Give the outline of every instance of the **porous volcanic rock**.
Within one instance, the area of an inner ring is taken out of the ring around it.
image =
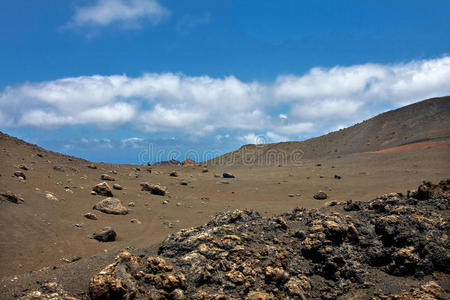
[[[450,272],[450,254],[448,206],[450,199],[443,190],[427,194],[428,198],[415,198],[416,192],[405,195],[398,193],[387,194],[366,202],[357,202],[360,209],[344,210],[349,203],[342,202],[332,206],[309,210],[298,208],[289,213],[270,218],[263,218],[256,211],[238,210],[219,214],[206,225],[183,230],[169,236],[160,246],[157,257],[138,257],[122,250],[113,263],[92,278],[89,290],[91,299],[145,299],[287,299],[346,299],[346,294],[353,290],[363,290],[377,299],[369,283],[378,281],[381,271],[385,278],[409,276],[409,280],[419,283],[417,279],[439,271],[448,280]],[[444,299],[440,295],[445,292],[432,282],[420,288],[382,299]],[[378,295],[387,294],[378,290]]]
[[[110,197],[114,196],[113,195],[112,191],[110,187],[105,181],[94,186],[92,189],[96,194],[105,196]]]
[[[122,204],[120,200],[115,198],[110,197],[102,200],[96,204],[94,205],[93,209],[95,209],[107,214],[109,214],[124,215],[128,213],[128,209],[124,206]]]

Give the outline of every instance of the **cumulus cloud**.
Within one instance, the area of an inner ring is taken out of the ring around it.
[[[450,56],[441,58],[389,65],[370,64],[326,69],[314,68],[302,76],[290,75],[279,76],[274,82],[268,83],[242,81],[233,76],[214,78],[207,76],[190,77],[182,74],[164,73],[160,74],[152,73],[133,78],[125,75],[103,76],[99,75],[64,78],[45,82],[29,83],[8,87],[0,92],[0,127],[35,127],[40,128],[85,125],[95,125],[106,129],[127,126],[137,131],[152,133],[183,134],[191,136],[210,135],[215,136],[220,132],[226,131],[246,143],[258,143],[262,136],[270,142],[291,139],[297,139],[302,136],[322,133],[346,125],[361,121],[373,114],[430,97],[450,95]]]
[[[125,28],[139,28],[143,23],[147,22],[153,24],[157,24],[169,15],[169,11],[158,2],[158,0],[97,0],[90,5],[77,7],[71,21],[70,20],[69,26],[76,27],[83,27],[87,26],[100,27],[108,26],[114,24],[118,24]]]

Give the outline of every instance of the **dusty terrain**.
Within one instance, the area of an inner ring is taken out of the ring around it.
[[[165,164],[150,167],[144,166],[95,163],[47,151],[3,134],[0,135],[0,194],[15,193],[20,199],[16,204],[5,196],[0,196],[0,273],[2,289],[0,298],[7,299],[25,294],[45,281],[56,279],[70,295],[87,295],[89,281],[93,275],[105,267],[121,249],[127,248],[131,253],[144,256],[155,255],[160,243],[170,235],[183,229],[204,224],[211,220],[216,214],[237,209],[256,211],[264,217],[282,214],[298,207],[309,209],[327,207],[330,202],[367,201],[390,192],[403,192],[415,188],[424,180],[435,182],[450,177],[450,154],[449,97],[422,102],[406,109],[402,115],[397,109],[395,117],[383,115],[376,120],[376,126],[368,121],[361,123],[368,128],[385,128],[386,134],[377,136],[372,129],[364,131],[365,137],[360,136],[362,127],[346,129],[327,136],[303,144],[285,143],[283,150],[301,149],[303,155],[293,163],[274,161],[269,164],[244,164],[238,160],[236,164],[217,165],[214,161],[194,166],[172,166]],[[106,214],[92,207],[107,196],[91,195],[92,187],[106,181],[114,194],[128,210],[128,214]],[[117,234],[116,241],[104,243],[88,237],[105,226],[113,227]],[[165,186],[168,192],[162,196],[143,191],[140,184],[145,182]],[[337,138],[338,134],[356,141],[364,140],[363,146],[353,147],[351,151],[343,146],[334,151],[337,143],[347,144],[346,140]],[[329,197],[325,200],[317,200],[312,196],[319,191],[324,191]],[[391,138],[392,128],[396,128],[402,137]],[[417,286],[415,281],[405,280],[401,286]],[[236,178],[222,178],[222,172],[231,172]],[[84,217],[86,213],[95,214],[97,221]],[[103,174],[113,177],[114,181],[100,179]],[[113,184],[122,185],[122,190],[113,189]],[[178,176],[169,176],[175,170]],[[377,140],[370,144],[366,139]],[[389,276],[382,272],[379,277]]]

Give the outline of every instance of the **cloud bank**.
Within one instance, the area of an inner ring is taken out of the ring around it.
[[[169,15],[169,11],[156,0],[97,0],[90,5],[77,7],[73,16],[68,25],[72,27],[103,27],[115,24],[122,26],[122,28],[132,29],[139,28],[145,23],[157,24]]]
[[[134,78],[123,75],[103,76],[99,75],[65,78],[45,82],[29,83],[8,87],[0,92],[0,126],[15,128],[21,127],[50,128],[91,124],[106,130],[126,126],[144,133],[175,133],[196,136],[212,134],[216,136],[225,132],[232,132],[246,142],[257,141],[261,133],[272,141],[296,139],[311,133],[320,133],[360,121],[386,109],[398,107],[423,99],[450,94],[450,56],[441,58],[389,65],[369,64],[328,68],[314,68],[304,75],[284,75],[269,83],[242,81],[232,76],[221,78],[212,78],[208,76],[193,77],[180,74],[166,73],[160,74],[150,73]]]

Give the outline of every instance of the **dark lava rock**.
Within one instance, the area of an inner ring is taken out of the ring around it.
[[[24,200],[23,198],[22,198],[17,194],[10,191],[6,191],[8,192],[1,193],[1,195],[4,199],[13,203],[18,204],[25,201]]]
[[[94,186],[92,189],[96,194],[105,196],[110,197],[114,196],[113,195],[112,191],[110,187],[105,181]]]
[[[92,238],[102,242],[108,242],[115,241],[117,235],[115,231],[110,227],[106,227],[102,229],[94,233],[93,232]]]
[[[223,173],[223,178],[235,178],[235,176],[233,174],[226,172]]]
[[[102,174],[101,176],[101,180],[112,181],[116,181],[114,180],[116,179],[111,176],[107,174]]]
[[[324,192],[322,191],[320,191],[318,192],[313,195],[314,199],[319,200],[324,200],[328,198],[328,195]]]
[[[163,196],[165,195],[167,190],[165,186],[149,184],[150,183],[142,183],[140,184],[141,186],[143,191],[148,191],[152,194]]]
[[[98,210],[107,214],[111,214],[122,215],[128,214],[128,209],[124,206],[122,205],[120,200],[115,198],[107,198],[97,203],[97,204],[92,208]]]

